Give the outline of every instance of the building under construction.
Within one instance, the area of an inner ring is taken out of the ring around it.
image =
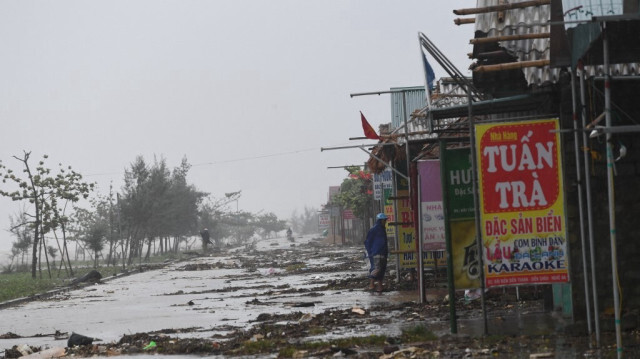
[[[458,17],[452,26],[474,27],[469,40],[474,50],[469,54],[472,77],[463,76],[425,35],[420,34],[419,41],[427,62],[438,62],[448,75],[430,85],[428,76],[424,87],[391,89],[393,121],[381,131],[381,141],[371,151],[368,166],[372,172],[379,173],[390,168],[398,175],[392,200],[410,199],[411,220],[397,216],[393,224],[408,227],[420,241],[403,253],[414,251],[422,258],[424,231],[419,195],[422,181],[418,167],[420,161],[441,158],[445,151],[458,148],[469,148],[473,170],[476,223],[489,205],[488,195],[480,193],[488,176],[482,174],[479,132],[488,133],[496,126],[540,125],[537,121],[552,119],[558,124],[543,134],[552,133],[558,139],[562,218],[562,255],[567,255],[568,271],[565,280],[541,282],[553,285],[554,308],[583,327],[600,344],[600,331],[638,327],[640,305],[640,287],[635,285],[640,275],[637,259],[640,255],[640,246],[635,243],[640,234],[637,218],[640,213],[640,104],[637,100],[640,92],[640,16],[638,0],[603,1],[559,0],[478,0],[475,8],[452,10]],[[481,253],[486,277],[488,260],[495,260],[488,243],[497,248],[501,243],[500,233],[477,224],[477,253]],[[505,263],[531,263],[533,254],[517,258],[517,246],[513,245],[493,268],[500,271]],[[545,198],[532,197],[525,204],[544,210]],[[559,252],[552,242],[545,253],[549,258]],[[519,135],[520,144],[530,140],[531,135]],[[559,226],[550,220],[543,223],[560,231]],[[507,153],[509,146],[505,146],[494,153]],[[502,195],[517,188],[512,187],[497,193]],[[406,187],[402,192],[397,189],[404,180]],[[521,221],[523,230],[527,231],[527,221]],[[404,251],[397,247],[395,254],[401,255]],[[523,206],[514,197],[513,204]],[[538,164],[543,162],[538,151]]]

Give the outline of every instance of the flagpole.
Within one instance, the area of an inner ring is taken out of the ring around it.
[[[425,93],[427,106],[428,110],[427,115],[427,124],[428,132],[431,133],[433,132],[432,117],[430,91],[428,79],[427,63],[426,56],[423,49],[421,41],[421,34],[422,33],[418,32],[419,45],[419,49],[423,63],[423,69],[425,73],[424,82],[425,80]]]
[[[421,208],[420,202],[421,198],[419,197],[417,201],[418,205],[414,210],[420,213],[416,236],[416,242],[418,245],[418,268],[419,272],[418,275],[420,295],[420,303],[424,303],[426,296],[424,285],[424,270],[423,247],[423,232]],[[430,93],[426,56],[424,53],[420,39],[420,33],[418,33],[419,52],[420,52],[423,63],[425,96],[425,98],[427,105],[427,133],[433,133],[431,104]],[[409,140],[408,135],[408,128],[406,128],[404,133],[407,133],[407,149]],[[420,194],[420,186],[418,186],[418,197]],[[421,181],[418,175],[418,184]]]

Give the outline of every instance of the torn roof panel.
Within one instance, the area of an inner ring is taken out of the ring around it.
[[[475,21],[476,38],[483,37],[491,37],[517,35],[540,34],[550,33],[550,24],[551,5],[540,5],[497,12],[477,13]],[[545,38],[525,39],[502,41],[497,42],[499,48],[519,62],[550,59],[550,37]],[[545,84],[558,82],[560,69],[551,68],[547,65],[542,67],[525,67],[520,69],[528,86],[541,86]],[[480,8],[499,5],[500,0],[477,0],[477,7]],[[491,46],[476,44],[474,48],[473,57],[478,58],[480,54],[487,51]],[[524,2],[522,0],[509,3]]]

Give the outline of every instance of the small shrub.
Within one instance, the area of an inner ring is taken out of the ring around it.
[[[326,333],[326,329],[322,327],[311,327],[309,330],[309,334],[312,335],[321,335]]]
[[[405,329],[402,332],[401,338],[404,343],[410,342],[431,341],[436,340],[437,336],[430,331],[425,327],[421,325]]]
[[[288,272],[292,272],[300,270],[306,268],[306,265],[303,263],[299,263],[297,264],[293,264],[286,267],[286,271]]]
[[[277,343],[271,340],[263,339],[264,340],[250,341],[252,340],[245,341],[243,345],[240,350],[240,354],[250,355],[270,352],[277,348]]]

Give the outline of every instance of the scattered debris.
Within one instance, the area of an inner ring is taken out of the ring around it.
[[[82,283],[99,283],[102,278],[102,276],[98,271],[94,269],[82,276],[73,280],[70,284],[75,285]]]
[[[315,303],[313,302],[299,302],[295,303],[288,303],[287,302],[288,306],[296,308],[307,307],[311,307],[315,306]]]
[[[20,359],[45,359],[62,358],[66,356],[66,352],[65,348],[59,347],[51,348],[44,350],[25,356],[20,357]]]
[[[299,323],[308,322],[315,318],[315,315],[310,313],[305,313],[298,321]]]
[[[361,308],[356,306],[357,307],[353,307],[351,311],[354,313],[362,315],[366,314],[366,311]]]
[[[411,298],[415,293],[416,282],[386,280],[388,296],[374,298],[356,289],[367,286],[366,266],[356,254],[361,252],[362,246],[326,246],[321,243],[310,246],[302,239],[296,249],[271,247],[265,243],[249,255],[241,249],[236,255],[225,251],[225,259],[217,260],[215,256],[192,258],[193,263],[171,269],[175,271],[213,271],[194,274],[205,279],[215,276],[226,284],[218,286],[194,285],[159,290],[160,296],[186,295],[170,310],[196,312],[208,316],[221,306],[234,306],[242,302],[251,313],[213,315],[210,326],[181,329],[172,328],[123,336],[119,341],[95,345],[96,339],[77,334],[57,333],[56,338],[68,338],[67,357],[84,358],[88,357],[154,355],[237,357],[337,357],[344,356],[398,358],[528,357],[534,359],[561,357],[562,353],[532,353],[552,348],[560,350],[554,337],[548,335],[473,337],[457,335],[436,336],[427,325],[433,323],[441,329],[449,319],[448,295],[443,305],[446,290],[432,291],[432,287],[427,288],[428,304],[411,301],[393,301],[403,296]],[[500,325],[507,325],[516,312],[520,315],[525,311],[536,313],[542,310],[542,299],[520,289],[527,300],[514,304],[501,293],[487,292],[486,303],[492,319],[504,318]],[[481,302],[474,299],[465,304],[460,290],[451,301],[458,309],[457,315],[465,319],[481,317]],[[562,333],[557,336],[564,346],[588,348],[589,337]],[[398,326],[422,326],[427,327],[422,336],[409,339],[396,331]],[[5,359],[24,357],[16,347],[5,352]],[[0,339],[15,339],[24,337],[8,331]],[[194,273],[179,273],[178,276],[193,277]],[[40,348],[27,347],[35,354]],[[219,267],[234,271],[216,271]],[[576,348],[575,353],[587,353]],[[307,297],[322,298],[312,301]],[[161,293],[172,289],[174,293]]]
[[[79,346],[86,345],[91,345],[95,339],[93,338],[72,332],[72,333],[67,342],[67,347]]]
[[[530,355],[530,359],[535,359],[550,358],[554,358],[555,356],[556,355],[552,352],[547,352],[543,353],[535,353]]]

